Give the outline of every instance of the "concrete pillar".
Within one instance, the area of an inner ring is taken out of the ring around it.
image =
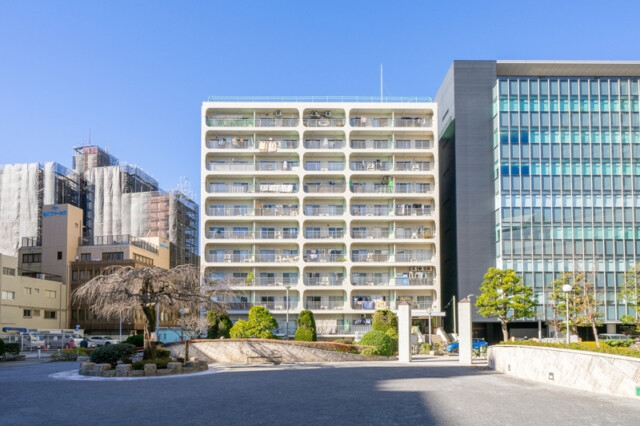
[[[401,303],[398,307],[398,357],[400,362],[411,362],[411,306],[405,303]]]
[[[611,323],[607,323],[606,326],[606,332],[610,334],[615,334],[616,332],[616,324]]]
[[[458,316],[459,338],[459,363],[466,365],[472,365],[472,318],[471,303],[469,299],[465,298],[458,303]]]

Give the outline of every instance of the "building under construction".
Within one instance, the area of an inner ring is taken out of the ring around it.
[[[123,164],[106,150],[94,145],[73,147],[73,171],[55,163],[16,164],[0,166],[0,234],[7,237],[0,240],[0,253],[14,256],[23,238],[28,238],[32,245],[37,245],[41,234],[42,206],[50,204],[67,203],[83,209],[83,238],[88,239],[127,235],[138,237],[162,237],[170,243],[172,267],[183,263],[198,264],[198,206],[188,195],[176,190],[165,192],[160,189],[157,181],[135,165]]]

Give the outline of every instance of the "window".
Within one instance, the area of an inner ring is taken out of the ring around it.
[[[135,261],[149,265],[153,265],[154,263],[153,259],[137,254],[134,253],[134,257]]]
[[[102,260],[108,261],[123,260],[123,252],[104,252],[102,255]]]
[[[81,256],[81,260],[84,261],[91,261],[91,253],[82,253]]]
[[[1,295],[2,297],[2,299],[9,300],[15,300],[15,292],[11,291],[2,291]]]
[[[58,251],[57,254],[57,260],[62,260],[62,251]]]
[[[23,254],[23,258],[22,259],[23,263],[41,263],[42,260],[41,253],[31,253],[27,254]]]
[[[15,276],[15,269],[13,268],[3,267],[3,275],[14,276]]]
[[[45,296],[48,298],[56,298],[56,291],[50,290],[45,290]]]
[[[38,288],[34,288],[33,290],[33,294],[39,294],[40,292]]]
[[[32,314],[30,309],[24,309],[23,312],[23,317],[26,318],[31,318]]]
[[[32,293],[32,289],[28,287],[25,287],[24,290],[24,294],[27,295],[31,295]]]
[[[72,281],[77,281],[78,279],[78,271],[72,271]]]
[[[46,311],[45,309],[44,318],[47,319],[56,319],[56,311]]]

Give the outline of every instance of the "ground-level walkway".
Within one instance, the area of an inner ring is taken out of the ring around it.
[[[431,358],[409,365],[392,362],[308,364],[238,367],[226,366],[222,373],[192,377],[184,376],[163,380],[113,381],[69,381],[50,378],[49,374],[75,368],[77,363],[54,363],[24,364],[0,369],[0,424],[22,425],[55,424],[152,424],[156,425],[211,424],[353,424],[418,425],[431,424],[454,425],[542,425],[639,424],[640,399],[626,399],[585,393],[516,379],[490,371],[481,366],[461,367],[452,359]]]

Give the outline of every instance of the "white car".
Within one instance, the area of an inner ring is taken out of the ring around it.
[[[106,345],[114,344],[119,343],[119,340],[106,336],[86,336],[87,339],[90,347],[98,347]]]

